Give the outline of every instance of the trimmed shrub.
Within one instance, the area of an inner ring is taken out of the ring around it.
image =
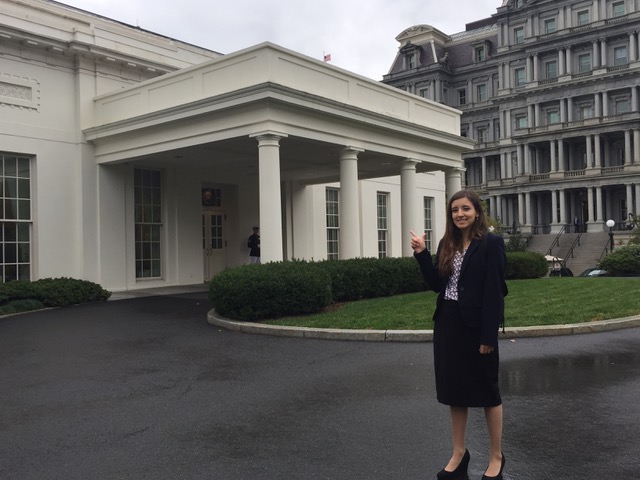
[[[529,279],[544,277],[548,271],[548,265],[544,256],[535,252],[507,252],[506,279]]]
[[[640,244],[630,244],[617,248],[603,259],[600,262],[598,266],[607,271],[607,276],[613,276],[640,275]]]
[[[40,300],[46,307],[58,307],[77,304],[105,301],[110,297],[111,293],[102,288],[99,284],[83,280],[63,277],[59,278],[47,278],[38,280],[31,282],[35,295],[35,299]]]
[[[331,287],[329,275],[316,264],[300,261],[289,261],[256,265],[248,265],[224,271],[211,280],[209,290],[209,298],[215,309],[220,315],[239,320],[248,321],[319,312],[331,303]]]
[[[27,311],[47,307],[59,307],[76,304],[94,302],[105,301],[110,297],[111,293],[95,283],[83,280],[61,277],[63,278],[46,278],[31,282],[25,281],[14,281],[0,284],[0,307],[8,307],[0,309],[1,314],[15,313],[19,311]]]

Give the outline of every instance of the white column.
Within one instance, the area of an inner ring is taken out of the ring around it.
[[[560,220],[560,224],[563,225],[567,224],[566,207],[566,195],[565,190],[559,190],[558,195],[559,193],[559,200]]]
[[[594,140],[595,162],[595,168],[601,168],[602,164],[601,155],[600,134],[595,134],[594,136]]]
[[[530,225],[531,226],[535,224],[532,217],[532,209],[531,194],[530,192],[526,192],[524,196],[525,202],[525,220],[524,224],[526,225]]]
[[[550,143],[550,171],[558,171],[558,165],[556,157],[556,140],[551,140]]]
[[[626,187],[626,199],[627,215],[628,217],[628,213],[633,212],[633,185],[631,184],[627,184]]]
[[[482,176],[480,184],[487,184],[487,160],[486,156],[482,156],[481,159]]]
[[[453,194],[457,192],[462,189],[462,177],[464,170],[463,168],[453,168],[445,171],[446,191],[447,200],[449,200]]]
[[[591,135],[587,135],[585,136],[586,144],[587,166],[587,168],[591,168],[593,165],[593,160],[592,141],[592,137]]]
[[[602,187],[598,186],[596,188],[596,222],[602,222],[603,220],[603,202]]]
[[[283,244],[282,227],[280,166],[279,143],[280,139],[286,137],[286,134],[271,132],[264,132],[250,136],[257,139],[258,143],[259,185],[259,210],[261,245],[261,259],[262,263],[283,261]]]
[[[518,217],[517,221],[518,225],[524,225],[526,224],[525,213],[525,196],[523,193],[519,193],[518,196]]]
[[[640,165],[640,129],[634,129],[633,132],[633,156],[634,164],[639,165]]]
[[[410,242],[411,242],[410,229],[419,234],[423,233],[424,228],[420,219],[419,199],[417,195],[416,161],[411,159],[406,159],[401,166],[400,178],[401,182],[401,202],[402,256],[411,256],[413,252]]]
[[[503,209],[502,202],[502,196],[498,194],[495,198],[496,200],[496,216],[495,218],[501,222],[503,224],[504,224],[504,220],[502,212],[502,207]]]
[[[558,221],[557,214],[557,207],[558,209],[557,200],[557,190],[551,190],[551,225],[557,225]]]
[[[588,187],[587,190],[588,213],[588,215],[587,223],[593,223],[595,218],[594,205],[594,201],[593,188]]]
[[[624,133],[625,141],[624,160],[624,164],[628,166],[631,162],[631,131],[629,130],[625,130]]]
[[[359,201],[358,168],[358,153],[364,150],[351,147],[347,147],[342,150],[340,156],[340,201],[339,216],[340,224],[339,255],[340,259],[357,258],[361,256],[360,208]]]
[[[572,73],[571,61],[572,62],[571,48],[569,45],[565,50],[566,70],[566,74],[571,75]]]
[[[564,142],[561,138],[558,141],[558,154],[559,170],[563,172],[566,168],[565,161],[565,155]]]
[[[607,40],[606,38],[602,38],[600,43],[601,49],[601,62],[600,67],[604,67],[608,66],[607,45]]]
[[[640,215],[640,183],[635,184],[635,208],[633,212],[634,215],[636,216]]]

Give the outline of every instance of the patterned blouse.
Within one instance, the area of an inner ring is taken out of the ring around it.
[[[453,262],[453,272],[448,282],[445,290],[444,299],[458,301],[458,282],[460,274],[462,263],[467,250],[466,249],[462,252],[456,251]]]

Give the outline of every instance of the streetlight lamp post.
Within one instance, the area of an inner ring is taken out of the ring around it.
[[[613,228],[615,225],[615,221],[611,219],[610,219],[606,221],[607,228],[608,226],[609,228],[609,233],[610,249],[610,253],[613,251],[614,247],[614,243]]]

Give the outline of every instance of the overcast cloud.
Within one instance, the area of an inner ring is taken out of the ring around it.
[[[213,0],[62,0],[63,3],[208,49],[227,54],[266,41],[321,60],[324,54],[331,54],[331,64],[379,81],[389,71],[399,45],[394,38],[408,27],[420,24],[428,24],[448,34],[464,31],[465,24],[492,16],[503,0],[239,0],[223,1]]]

